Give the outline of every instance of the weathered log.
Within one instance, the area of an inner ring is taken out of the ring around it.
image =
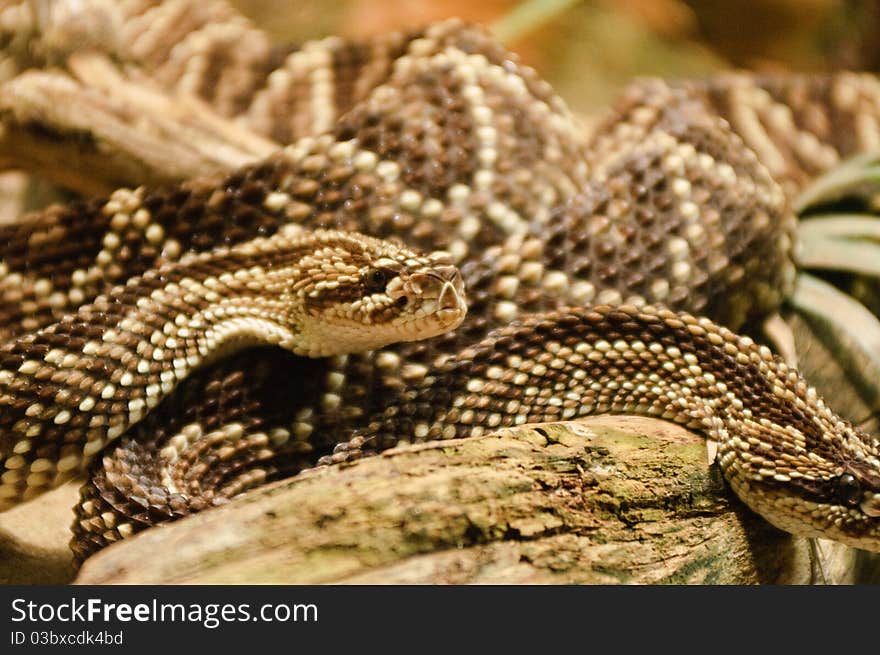
[[[70,483],[44,495],[37,500],[18,506],[0,514],[0,584],[61,584],[69,582],[75,577],[76,570],[68,544],[71,537],[70,526],[74,517],[72,508],[78,497],[78,484]]]
[[[77,583],[594,583],[804,583],[810,579],[807,541],[778,531],[745,508],[729,491],[714,466],[708,464],[703,439],[667,422],[636,418],[598,417],[583,421],[516,428],[481,437],[403,447],[346,466],[314,470],[246,494],[227,505],[139,535],[107,549],[86,560]],[[826,543],[824,569],[827,581],[847,581],[853,550]]]

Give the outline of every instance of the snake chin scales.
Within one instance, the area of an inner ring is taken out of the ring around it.
[[[116,58],[137,67],[171,92],[189,93],[259,136],[285,145],[274,155],[214,180],[115,191],[110,197],[48,208],[0,231],[0,510],[85,474],[73,529],[77,560],[148,527],[217,505],[249,489],[316,465],[354,460],[409,441],[477,436],[499,428],[607,413],[633,413],[673,421],[700,433],[717,449],[715,460],[736,494],[769,522],[798,535],[829,537],[865,550],[880,551],[880,445],[836,415],[797,372],[747,336],[784,303],[795,284],[797,226],[791,201],[812,179],[857,153],[880,149],[880,80],[868,74],[780,75],[723,74],[702,80],[646,80],[631,85],[588,133],[548,84],[482,30],[454,20],[359,42],[332,37],[297,47],[279,48],[227,6],[180,1],[115,4]]]

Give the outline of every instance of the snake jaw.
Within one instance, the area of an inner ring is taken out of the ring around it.
[[[880,494],[870,457],[848,458],[841,463],[839,452],[827,451],[822,455],[814,449],[802,462],[803,475],[770,476],[750,468],[746,460],[730,457],[724,463],[725,475],[738,496],[752,509],[778,528],[799,536],[813,538],[830,538],[854,548],[880,553]],[[853,448],[872,448],[872,439],[853,429],[849,434],[848,444]]]
[[[793,494],[787,489],[765,482],[750,482],[740,478],[733,478],[728,480],[736,493],[751,510],[760,515],[777,528],[801,537],[832,539],[850,547],[872,552],[880,552],[880,523],[877,519],[880,514],[880,494],[871,494],[855,507],[847,507],[833,499],[823,502]]]

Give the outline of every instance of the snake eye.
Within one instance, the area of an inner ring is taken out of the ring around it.
[[[848,507],[855,507],[860,504],[862,497],[862,491],[861,486],[857,479],[849,473],[845,473],[838,478],[837,483],[837,490],[838,498],[842,504]]]
[[[388,277],[385,271],[379,268],[375,268],[368,271],[364,277],[364,284],[369,292],[381,292],[385,290]]]
[[[404,309],[408,305],[409,301],[408,297],[404,295],[397,298],[396,303],[396,304],[400,309]]]

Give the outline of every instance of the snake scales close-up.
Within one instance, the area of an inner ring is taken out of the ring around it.
[[[7,508],[85,472],[87,478],[76,513],[72,546],[77,559],[146,528],[223,502],[243,491],[314,466],[346,462],[408,442],[476,436],[500,427],[570,419],[600,412],[665,418],[704,435],[735,495],[770,523],[793,534],[829,538],[863,550],[880,551],[880,441],[839,417],[790,365],[751,338],[791,295],[798,265],[794,198],[810,181],[848,157],[880,147],[880,80],[869,74],[775,75],[727,74],[696,81],[647,80],[630,85],[589,136],[551,87],[481,29],[454,20],[361,41],[330,38],[289,50],[228,49],[239,33],[235,18],[178,30],[160,11],[183,3],[122,2],[120,37],[161,80],[188,90],[287,147],[265,160],[225,175],[156,188],[119,189],[108,198],[56,205],[0,228],[0,508]]]

